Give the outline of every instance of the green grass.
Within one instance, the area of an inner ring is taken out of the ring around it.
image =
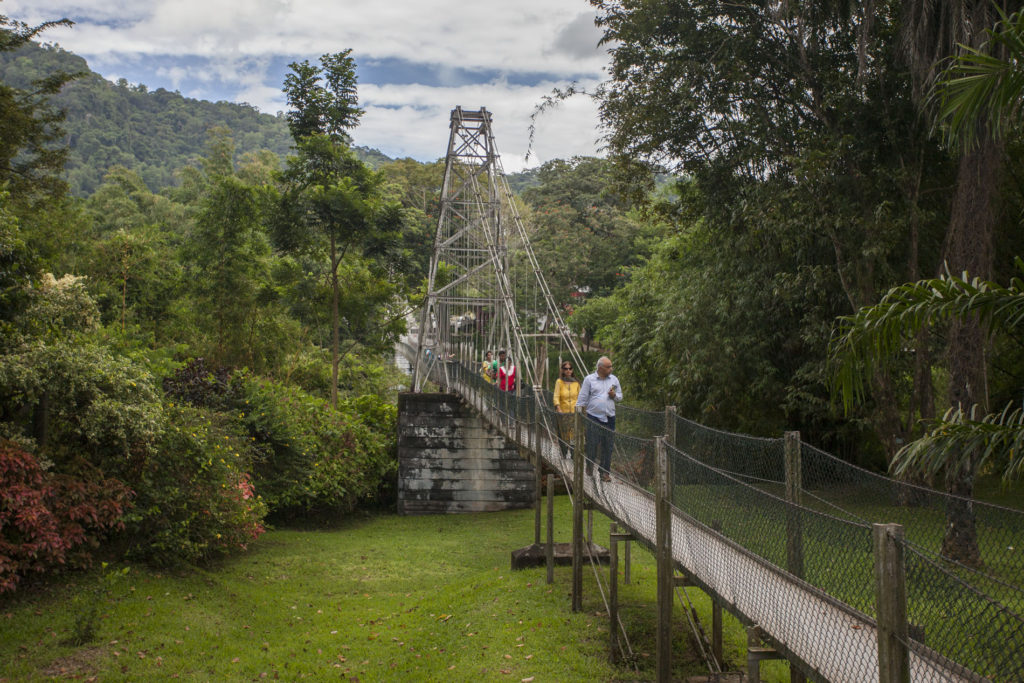
[[[620,585],[622,616],[637,654],[634,666],[608,664],[608,622],[589,566],[584,573],[584,611],[570,612],[571,569],[556,567],[555,582],[548,586],[544,568],[511,572],[509,552],[533,541],[532,510],[488,514],[420,517],[377,516],[353,520],[331,530],[280,530],[269,532],[244,555],[211,568],[178,573],[156,572],[135,566],[101,598],[96,639],[82,646],[67,645],[88,597],[101,582],[102,571],[74,574],[26,589],[0,603],[0,682],[63,678],[110,680],[191,680],[330,679],[443,681],[591,681],[654,679],[655,573],[651,555],[634,546],[631,586]],[[702,672],[677,602],[674,673],[678,678]],[[736,669],[742,661],[743,631],[726,614],[726,652]],[[556,499],[556,540],[569,541],[571,519],[565,496]],[[689,589],[706,628],[710,633],[710,602],[700,591]],[[608,520],[595,513],[594,541],[607,544]],[[765,680],[786,680],[784,663],[764,664]]]

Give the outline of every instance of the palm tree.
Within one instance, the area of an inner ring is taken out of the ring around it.
[[[958,277],[947,274],[938,278],[902,285],[889,291],[877,305],[862,308],[854,315],[840,319],[839,333],[832,344],[832,355],[839,361],[834,383],[847,406],[865,398],[867,378],[892,360],[923,330],[972,318],[986,334],[1017,329],[1024,321],[1024,281],[1015,277],[1007,287],[977,278]],[[973,478],[974,474],[992,461],[1003,467],[1003,478],[1008,481],[1024,474],[1024,408],[1008,405],[998,412],[986,413],[975,404],[969,408],[954,403],[941,419],[926,421],[926,435],[901,449],[889,467],[895,475],[919,473]],[[950,522],[943,540],[942,555],[975,565],[980,561],[971,513],[970,525],[957,525],[964,507],[970,512],[970,506],[953,504],[949,508]],[[1024,276],[1024,261],[1017,259],[1017,268]]]
[[[988,128],[984,117],[975,119],[978,133],[975,146],[959,149],[958,169],[951,207],[950,219],[943,246],[942,261],[949,271],[987,279],[991,277],[993,258],[993,236],[998,212],[999,180],[1003,172],[1004,139]],[[995,25],[999,16],[1010,10],[1008,3],[1019,5],[1019,0],[999,0],[1001,7],[990,0],[904,0],[902,35],[917,97],[926,109],[931,101],[925,96],[932,88],[944,64],[972,50],[981,50],[987,39],[986,29]],[[975,316],[951,318],[948,337],[951,409],[966,414],[979,410],[987,413],[986,340]],[[965,502],[951,504],[947,511],[947,528],[944,547],[951,558],[968,565],[980,564],[973,509],[968,501],[973,495],[973,483],[979,454],[971,453],[961,460],[959,468],[946,468],[945,488]]]
[[[987,40],[977,49],[965,47],[963,53],[952,59],[939,77],[929,98],[938,103],[939,123],[945,125],[945,135],[951,147],[970,149],[977,145],[984,129],[993,137],[1001,140],[1011,127],[1020,122],[1024,100],[1024,12],[1019,11],[1009,16],[999,11],[1000,20],[993,29],[986,29]]]

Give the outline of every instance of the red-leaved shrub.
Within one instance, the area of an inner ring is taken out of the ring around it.
[[[30,572],[40,572],[57,565],[86,566],[91,558],[89,549],[95,547],[106,531],[123,527],[122,518],[133,494],[121,481],[109,479],[88,482],[68,475],[51,474],[43,470],[34,456],[8,440],[0,440],[0,594],[14,590],[22,576]]]

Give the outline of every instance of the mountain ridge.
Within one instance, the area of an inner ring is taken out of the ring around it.
[[[101,184],[103,177],[112,166],[123,166],[135,170],[152,192],[177,185],[176,171],[194,161],[205,153],[209,130],[216,127],[228,127],[235,144],[237,158],[261,150],[269,150],[284,160],[293,145],[284,114],[264,114],[249,104],[195,99],[161,88],[153,90],[142,84],[130,84],[124,79],[112,82],[90,69],[86,59],[55,44],[31,43],[14,52],[0,54],[0,81],[19,88],[27,88],[34,81],[58,72],[82,74],[49,100],[52,106],[65,112],[65,142],[69,149],[66,178],[73,194],[87,197]],[[358,157],[373,168],[392,160],[378,150],[359,146],[352,146]]]

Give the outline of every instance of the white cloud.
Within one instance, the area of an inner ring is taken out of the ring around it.
[[[463,0],[342,0],[156,0],[146,3],[50,0],[7,0],[4,13],[31,22],[67,16],[79,24],[73,29],[54,29],[47,36],[85,57],[112,52],[209,56],[270,54],[320,54],[350,47],[359,58],[394,58],[462,68],[554,73],[593,73],[605,62],[604,53],[596,48],[597,32],[592,26],[592,14],[581,13],[582,0],[478,0],[468,3]]]
[[[32,23],[67,16],[78,23],[73,29],[53,29],[43,36],[87,58],[92,68],[105,75],[132,73],[151,88],[181,89],[191,97],[245,101],[270,114],[286,109],[279,73],[269,73],[274,60],[314,58],[351,47],[358,65],[391,60],[425,67],[439,85],[371,83],[361,73],[358,94],[366,112],[355,134],[357,144],[379,148],[388,155],[430,160],[444,156],[450,109],[487,107],[493,114],[497,142],[507,171],[524,168],[530,114],[544,95],[576,78],[593,88],[607,59],[585,0],[239,0],[0,0],[3,14]],[[539,118],[530,166],[555,158],[595,153],[597,114],[593,101],[577,96]],[[476,72],[489,82],[454,87]],[[546,79],[533,85],[516,85],[539,79]]]
[[[356,144],[377,148],[393,157],[409,156],[422,160],[442,158],[446,152],[450,112],[456,105],[472,111],[484,106],[492,114],[495,137],[505,171],[514,172],[557,158],[565,158],[576,155],[595,155],[598,150],[597,112],[595,102],[584,96],[574,97],[538,117],[530,161],[524,159],[529,145],[530,116],[534,108],[555,84],[543,83],[536,86],[513,86],[500,82],[454,88],[432,88],[425,86],[361,86],[360,97],[366,112],[354,134]],[[409,101],[415,101],[417,106],[409,106]]]

